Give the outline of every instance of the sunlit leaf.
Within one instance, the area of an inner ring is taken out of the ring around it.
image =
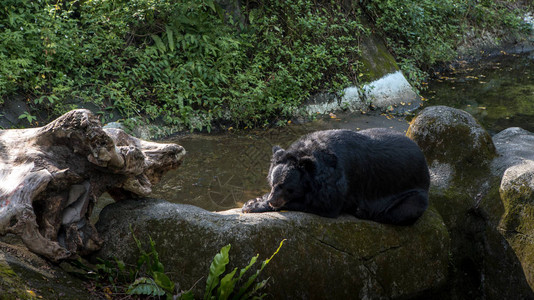
[[[206,289],[204,299],[209,299],[212,293],[212,292],[219,283],[220,279],[219,280],[220,275],[224,273],[226,266],[229,261],[229,255],[228,255],[231,245],[229,244],[222,248],[218,254],[216,254],[210,266],[209,274],[206,283]]]
[[[175,47],[174,38],[174,33],[173,29],[169,26],[166,26],[166,30],[167,38],[169,46],[169,50],[172,52],[173,52]]]

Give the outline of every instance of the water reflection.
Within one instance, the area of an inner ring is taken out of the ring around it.
[[[529,55],[504,55],[480,62],[474,65],[466,65],[446,74],[436,74],[437,78],[429,83],[428,91],[423,91],[423,95],[429,99],[427,105],[445,105],[465,110],[472,114],[492,135],[506,128],[516,126],[521,127],[530,131],[534,131],[534,52]]]

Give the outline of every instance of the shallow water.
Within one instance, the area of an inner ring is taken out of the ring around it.
[[[468,65],[458,68],[452,72],[437,75],[436,79],[429,82],[428,90],[422,92],[423,96],[428,98],[427,105],[445,105],[465,110],[473,115],[490,133],[494,134],[508,127],[521,127],[530,131],[534,131],[534,52],[523,55],[504,55],[483,61],[473,65]]]

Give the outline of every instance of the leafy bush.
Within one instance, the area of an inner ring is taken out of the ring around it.
[[[260,125],[273,119],[289,117],[297,106],[312,93],[325,90],[337,90],[355,80],[350,77],[358,68],[358,39],[363,30],[353,10],[340,7],[336,1],[319,1],[315,3],[299,0],[264,2],[245,10],[245,23],[234,22],[230,17],[226,17],[213,0],[159,1],[149,0],[88,1],[13,0],[1,0],[0,18],[0,94],[3,99],[13,94],[20,94],[29,99],[34,111],[45,111],[53,118],[80,103],[89,102],[101,109],[102,115],[108,117],[114,111],[127,118],[142,120],[158,121],[191,129],[210,128],[214,121],[229,118],[237,125]]]
[[[240,299],[247,299],[256,298],[260,290],[264,288],[268,279],[266,279],[253,285],[254,282],[266,266],[280,250],[285,240],[282,240],[279,246],[269,259],[264,260],[259,268],[240,286],[238,284],[243,279],[243,275],[255,264],[259,255],[252,257],[248,265],[241,269],[237,276],[237,268],[234,268],[232,272],[227,273],[224,277],[221,278],[225,271],[226,266],[229,262],[229,252],[231,245],[229,244],[221,249],[221,250],[214,258],[210,266],[210,271],[206,283],[206,288],[204,296],[204,300],[212,299],[225,300],[231,298],[235,300]],[[265,294],[258,297],[263,298]]]
[[[159,259],[159,255],[155,247],[155,243],[150,236],[150,251],[148,252],[144,250],[141,242],[132,234],[134,239],[140,252],[140,255],[138,259],[135,274],[137,275],[142,271],[147,275],[136,278],[134,282],[130,284],[126,292],[128,294],[142,295],[161,296],[167,295],[167,299],[171,299],[175,289],[175,285],[164,272],[164,267]]]
[[[0,0],[0,103],[14,94],[25,96],[33,110],[20,117],[31,123],[38,112],[54,117],[77,106],[88,106],[99,111],[105,121],[121,116],[129,123],[152,121],[189,129],[209,129],[218,120],[229,119],[233,126],[260,126],[277,119],[283,120],[292,116],[297,108],[312,94],[325,91],[336,92],[349,85],[357,84],[361,74],[360,39],[369,32],[362,26],[360,7],[373,20],[376,29],[382,30],[404,71],[416,84],[434,64],[451,60],[464,33],[473,28],[480,30],[499,28],[522,30],[518,12],[507,7],[522,1],[456,0],[375,0],[343,1],[265,0],[247,1],[242,10],[242,19],[234,20],[223,12],[213,0],[118,0],[114,1],[100,0]]]

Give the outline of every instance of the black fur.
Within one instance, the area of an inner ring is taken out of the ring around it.
[[[348,213],[362,219],[367,219],[389,224],[408,225],[413,223],[421,216],[428,206],[428,192],[430,181],[429,171],[423,154],[417,144],[403,135],[387,129],[370,129],[358,132],[347,130],[331,130],[314,132],[295,142],[286,150],[277,146],[273,147],[273,155],[268,177],[272,192],[247,202],[241,210],[246,213],[273,211],[284,209],[308,212],[327,217],[336,217],[342,213]]]

